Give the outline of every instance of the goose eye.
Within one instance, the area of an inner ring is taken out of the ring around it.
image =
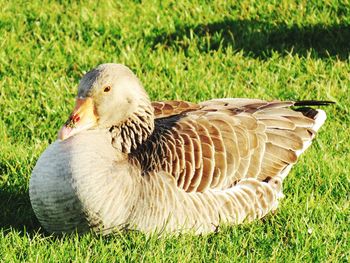
[[[104,88],[104,92],[108,92],[112,89],[111,88],[110,86],[107,86]]]

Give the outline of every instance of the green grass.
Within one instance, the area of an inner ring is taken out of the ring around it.
[[[115,4],[110,1],[60,1],[56,3],[18,3],[0,0],[0,10],[0,260],[5,262],[22,261],[36,262],[95,261],[145,261],[248,262],[252,261],[293,262],[349,262],[350,258],[350,186],[350,134],[349,130],[350,80],[350,1],[231,1],[212,1],[174,3],[155,1],[133,1]],[[332,100],[338,104],[326,108],[328,119],[311,148],[301,158],[284,183],[285,198],[275,214],[250,224],[223,228],[219,233],[201,236],[184,235],[180,236],[147,237],[141,233],[131,232],[104,237],[91,234],[54,237],[43,232],[31,209],[28,194],[28,184],[32,168],[42,151],[55,140],[58,129],[66,119],[73,106],[78,81],[84,72],[103,62],[118,62],[128,65],[140,78],[153,100],[178,99],[197,101],[218,97],[253,97],[267,99],[309,99]]]

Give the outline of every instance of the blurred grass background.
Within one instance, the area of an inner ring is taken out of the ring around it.
[[[227,1],[17,1],[12,2],[0,0],[0,245],[0,261],[55,262],[75,261],[80,262],[94,261],[109,262],[129,261],[164,262],[235,262],[281,262],[349,262],[350,241],[349,173],[350,151],[349,114],[350,92],[350,1],[255,1],[251,0]],[[136,232],[121,233],[108,237],[92,235],[53,237],[42,231],[31,209],[28,193],[28,183],[32,169],[41,152],[55,139],[58,130],[72,109],[78,81],[85,72],[99,64],[106,62],[116,62],[126,64],[138,75],[153,100],[178,99],[197,101],[218,97],[241,97],[295,100],[308,99],[333,100],[338,104],[325,108],[329,118],[312,146],[302,157],[285,181],[285,197],[276,213],[251,224],[223,228],[219,233],[201,236],[184,235],[177,237],[148,237]]]

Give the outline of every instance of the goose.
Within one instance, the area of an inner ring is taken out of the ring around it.
[[[75,231],[82,233],[89,231],[106,234],[123,229],[137,230],[146,233],[160,232],[171,233],[192,232],[196,234],[216,231],[221,224],[233,225],[260,219],[277,208],[282,195],[282,183],[300,155],[309,147],[318,130],[325,123],[326,115],[323,110],[310,108],[331,103],[327,101],[270,101],[236,98],[214,99],[198,103],[177,100],[169,101],[151,102],[140,81],[127,66],[110,63],[100,65],[84,75],[80,81],[74,110],[58,133],[58,138],[42,154],[33,169],[29,184],[30,201],[35,214],[43,228],[50,233],[66,233]]]

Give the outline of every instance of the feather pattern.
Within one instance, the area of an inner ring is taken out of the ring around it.
[[[50,232],[66,232],[75,229],[83,233],[90,228],[106,234],[112,232],[114,228],[125,228],[136,229],[146,232],[158,231],[175,232],[192,231],[199,233],[213,231],[223,222],[236,224],[260,218],[278,207],[278,199],[282,196],[282,182],[304,147],[313,139],[316,132],[313,128],[318,116],[308,108],[303,111],[295,111],[289,108],[293,102],[266,102],[259,100],[233,99],[207,101],[197,104],[179,101],[153,102],[152,109],[145,107],[119,125],[111,128],[108,133],[112,139],[109,149],[104,136],[86,133],[62,143],[55,142],[42,156],[34,169],[30,187],[30,193],[32,205],[42,225]],[[76,162],[70,160],[71,156],[78,160],[84,169],[78,167]],[[97,143],[91,145],[85,142],[92,140]],[[117,173],[123,174],[122,179],[118,178]],[[68,201],[71,207],[66,211]],[[68,217],[71,223],[64,223]],[[46,204],[44,213],[42,203]],[[93,164],[99,159],[98,166]],[[51,189],[49,195],[45,189]],[[58,208],[65,212],[57,212]],[[57,167],[62,167],[57,173]],[[102,156],[97,152],[104,152]],[[64,190],[57,189],[57,185]],[[54,179],[48,180],[54,175]]]
[[[105,64],[86,74],[81,83],[78,94],[91,97],[78,99],[89,101],[88,116],[99,123],[95,128],[82,131],[67,139],[55,141],[40,157],[33,171],[29,188],[30,199],[34,212],[45,229],[50,232],[88,231],[89,229],[106,234],[116,229],[135,229],[147,232],[161,231],[170,232],[192,231],[202,233],[216,230],[220,223],[238,224],[260,218],[277,208],[279,200],[282,196],[282,183],[301,153],[305,151],[326,119],[324,111],[307,107],[329,104],[329,102],[305,101],[266,101],[255,99],[217,99],[196,103],[177,101],[151,102],[138,80],[129,69],[121,65]],[[107,91],[116,92],[110,97],[100,90],[105,90],[105,82],[109,85]],[[72,130],[64,126],[62,136]],[[91,115],[99,113],[95,120]]]
[[[293,102],[282,102],[278,101],[266,102],[259,100],[237,99],[210,100],[197,104],[179,101],[159,102],[152,103],[155,110],[155,129],[149,139],[143,144],[132,148],[136,150],[130,151],[129,158],[138,164],[143,172],[165,172],[174,177],[177,182],[177,186],[187,192],[204,192],[210,189],[226,190],[245,178],[258,178],[263,181],[267,178],[278,177],[280,172],[297,161],[297,151],[302,149],[305,141],[311,140],[314,134],[312,130],[315,120],[307,117],[300,112],[289,109]]]

